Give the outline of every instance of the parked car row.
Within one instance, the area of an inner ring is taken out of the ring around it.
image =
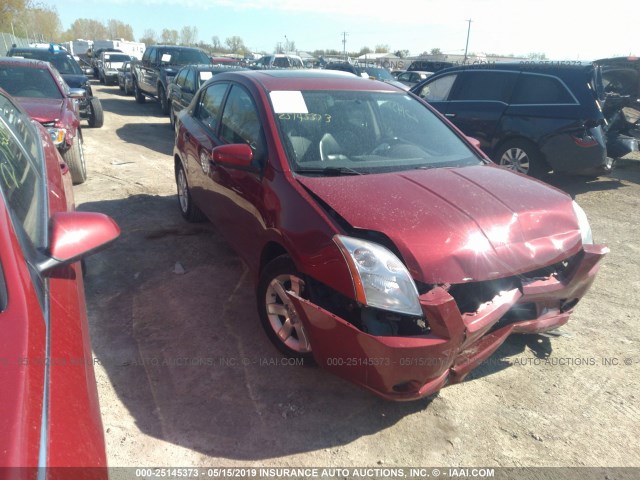
[[[77,180],[78,158],[62,158],[52,139],[61,144],[70,141],[73,130],[73,145],[80,146],[77,123],[50,124],[51,117],[67,121],[73,100],[62,86],[64,82],[48,63],[34,60],[0,58],[0,236],[0,320],[2,327],[0,338],[0,432],[0,469],[11,478],[59,478],[78,475],[90,467],[90,474],[83,473],[83,478],[107,479],[105,446],[93,365],[83,286],[82,259],[115,240],[120,230],[113,220],[101,213],[75,212],[71,182]],[[53,475],[50,468],[76,466],[76,474],[66,471]],[[12,98],[3,88],[10,89],[19,96]]]

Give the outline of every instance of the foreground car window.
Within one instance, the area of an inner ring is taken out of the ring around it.
[[[282,141],[287,149],[291,167],[295,171],[302,173],[329,167],[343,168],[360,173],[372,173],[430,167],[478,165],[482,161],[446,124],[416,99],[403,93],[380,92],[304,91],[300,92],[271,92],[272,101]]]
[[[7,203],[10,206],[15,222],[20,225],[34,247],[44,247],[45,203],[43,192],[42,166],[35,160],[41,157],[38,152],[38,146],[36,134],[29,118],[25,116],[12,104],[4,97],[0,95],[0,187]]]
[[[60,99],[64,97],[47,69],[25,67],[10,65],[0,65],[0,87],[7,91],[10,95],[18,97],[43,98]]]

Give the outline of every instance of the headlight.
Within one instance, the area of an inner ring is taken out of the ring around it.
[[[58,145],[62,143],[64,141],[66,133],[66,130],[62,128],[57,128],[51,127],[47,129],[54,144],[54,145]]]
[[[352,275],[356,292],[356,299],[361,303],[373,307],[410,315],[422,316],[422,311],[418,298],[418,292],[414,282],[404,264],[388,249],[378,244],[364,240],[340,235],[335,235],[334,240],[342,252],[347,262]]]
[[[578,221],[579,226],[582,238],[582,244],[594,244],[593,240],[592,231],[588,220],[586,214],[582,208],[574,201],[572,203],[574,212]]]

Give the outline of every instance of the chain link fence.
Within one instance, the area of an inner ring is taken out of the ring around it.
[[[19,47],[28,47],[30,42],[26,39],[17,37],[13,35],[8,33],[4,33],[0,32],[0,56],[5,56],[7,52],[14,44]]]

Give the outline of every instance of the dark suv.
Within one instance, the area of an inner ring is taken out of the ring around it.
[[[167,95],[169,82],[175,77],[180,67],[191,64],[211,64],[211,59],[205,52],[197,48],[174,46],[157,45],[146,48],[141,61],[134,61],[132,65],[134,93],[137,103],[144,103],[147,96],[157,98],[164,114],[169,115],[169,104]]]
[[[359,64],[352,64],[348,62],[329,62],[324,68],[328,70],[334,70],[347,72],[362,77],[371,78],[388,83],[404,90],[408,90],[408,87],[394,78],[389,71],[384,68],[377,65]]]
[[[507,63],[455,67],[440,71],[410,90],[429,102],[467,135],[479,140],[481,148],[499,164],[538,178],[549,171],[590,175],[610,172],[614,160],[608,157],[604,129],[605,121],[599,103],[603,93],[602,82],[599,68],[590,63],[571,62],[543,64],[533,63]]]
[[[85,90],[85,95],[79,99],[79,111],[81,119],[86,119],[90,127],[97,128],[102,127],[104,120],[104,116],[101,103],[98,98],[93,96],[91,85],[89,79],[72,55],[65,51],[56,48],[53,46],[48,49],[44,48],[30,48],[14,47],[8,51],[7,56],[19,57],[46,61],[56,68],[70,88],[81,88]]]

